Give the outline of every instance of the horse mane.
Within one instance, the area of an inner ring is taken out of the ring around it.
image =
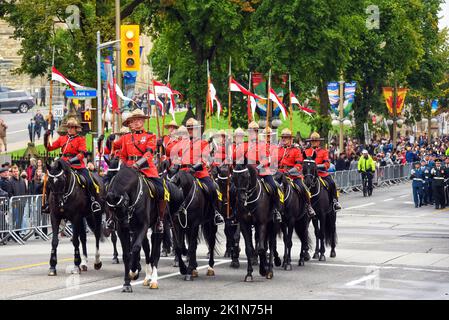
[[[65,161],[61,158],[60,158],[56,160],[54,164],[58,166],[57,167],[61,168],[65,173],[69,173],[71,169],[70,165]]]

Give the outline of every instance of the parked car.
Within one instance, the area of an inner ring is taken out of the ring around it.
[[[21,90],[14,90],[12,91],[0,92],[0,111],[7,110],[13,113],[20,111],[21,113],[25,113],[31,108],[35,105],[34,98],[30,94],[25,91]]]

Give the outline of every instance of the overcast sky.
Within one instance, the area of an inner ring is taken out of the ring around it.
[[[449,0],[446,0],[446,3],[442,4],[442,8],[439,14],[440,18],[439,25],[440,29],[447,27],[449,28]]]

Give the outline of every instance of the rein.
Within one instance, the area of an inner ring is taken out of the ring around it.
[[[63,205],[72,194],[73,193],[76,182],[75,181],[76,179],[75,174],[73,171],[69,172],[72,173],[69,175],[73,178],[71,180],[70,178],[70,183],[68,188],[68,192],[65,193],[52,191],[53,193],[58,195],[63,194],[62,204],[63,202]],[[56,179],[63,175],[64,171],[65,170],[60,170],[62,171],[57,174],[53,175],[49,173],[48,174],[49,177],[53,179]]]

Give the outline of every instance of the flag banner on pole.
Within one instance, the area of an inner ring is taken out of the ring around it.
[[[438,99],[434,99],[433,101],[432,99],[431,105],[431,109],[432,113],[435,113],[437,111],[438,107]]]
[[[108,87],[112,104],[112,111],[116,113],[119,113],[119,110],[117,98],[116,87],[115,89],[116,81],[114,77],[113,82],[113,84],[109,84],[108,82]]]
[[[277,106],[277,108],[273,111],[276,111],[276,109],[279,108],[282,114],[285,121],[286,117],[287,111],[285,106],[277,95],[273,88],[270,88],[270,100],[274,102]]]
[[[213,103],[215,102],[217,105],[217,114],[218,120],[221,113],[222,107],[221,109],[221,104],[218,99],[216,95],[216,90],[212,83],[210,83],[209,88],[209,105],[211,109],[210,111],[212,112],[213,110]]]
[[[255,98],[251,96],[249,96],[250,101],[251,105],[252,120],[253,119],[255,119],[255,116],[257,105]]]
[[[405,98],[408,90],[407,88],[398,88],[397,91],[397,96],[396,111],[397,115],[401,114],[405,102]],[[383,93],[385,100],[386,104],[390,114],[393,115],[393,88],[391,87],[383,87]]]
[[[339,113],[338,107],[339,103],[339,83],[337,82],[329,82],[327,88],[331,108],[334,112],[334,113],[338,115]]]
[[[310,116],[312,116],[312,114],[316,113],[316,111],[307,107],[308,103],[308,99],[307,102],[303,105],[301,105],[293,92],[291,92],[290,95],[291,99],[291,103],[293,104],[297,104],[299,109],[305,113]]]
[[[155,92],[157,95],[162,94],[173,95],[173,91],[172,90],[169,86],[165,85],[164,84],[157,81],[153,80],[153,83]]]
[[[231,77],[230,90],[231,91],[236,92],[240,92],[244,94],[245,95],[254,97],[256,99],[262,99],[261,97],[257,95],[252,93],[241,85],[236,81],[232,78]]]
[[[115,87],[117,95],[124,101],[133,101],[132,99],[125,96],[124,95],[121,89],[118,85],[119,84],[115,84]]]
[[[167,85],[172,91],[172,95],[170,96],[169,107],[169,112],[172,116],[173,120],[175,120],[175,110],[176,106],[175,97],[173,96],[178,95],[182,95],[178,91],[171,89],[171,87],[170,83],[167,83]]]
[[[80,85],[73,82],[69,80],[53,66],[52,67],[52,80],[55,81],[68,85],[71,89],[74,95],[76,95],[76,89],[74,88],[82,88],[84,87]]]
[[[163,103],[159,98],[158,96],[155,100],[155,96],[151,90],[149,90],[149,94],[150,104],[153,103],[151,104],[156,104],[157,102],[157,106],[158,104],[160,110],[163,111]]]
[[[344,117],[347,117],[351,111],[355,96],[356,86],[356,82],[353,82],[349,83],[345,83],[344,91],[344,95],[345,99],[343,105]]]

